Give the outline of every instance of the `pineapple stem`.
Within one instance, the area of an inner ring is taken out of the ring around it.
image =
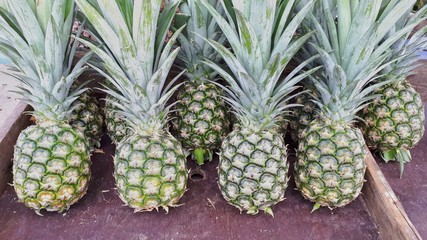
[[[309,213],[312,213],[317,210],[320,209],[321,205],[319,203],[315,203],[313,207],[311,212]]]
[[[400,178],[402,178],[404,170],[404,164],[411,161],[412,158],[409,150],[404,150],[395,149],[391,150],[382,152],[382,157],[386,162],[391,161],[398,161],[400,165]]]
[[[391,161],[395,161],[396,150],[388,150],[390,151],[385,151],[381,152],[381,155],[384,161],[387,162]]]
[[[199,165],[203,165],[205,160],[204,154],[205,155],[207,151],[208,150],[201,148],[196,148],[194,151],[194,156],[196,160],[196,163]]]
[[[269,207],[264,210],[265,213],[270,215],[270,216],[274,218],[274,214],[271,208]]]
[[[411,155],[409,150],[397,150],[397,152],[396,157],[400,164],[400,178],[402,178],[404,169],[404,164],[411,161]]]

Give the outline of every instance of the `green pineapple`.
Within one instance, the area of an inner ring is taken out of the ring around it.
[[[314,0],[306,5],[299,13],[294,16],[290,13],[294,6],[294,1],[287,2],[277,1],[223,1],[222,6],[226,11],[227,21],[205,0],[195,1],[203,4],[213,16],[224,33],[233,50],[234,54],[220,43],[212,40],[207,40],[222,57],[231,70],[231,74],[225,71],[217,63],[207,60],[207,64],[219,73],[230,86],[225,98],[234,110],[238,123],[234,125],[234,130],[225,138],[221,146],[220,161],[218,169],[219,179],[218,183],[223,197],[232,205],[250,214],[256,214],[261,210],[272,215],[272,206],[283,200],[288,180],[288,174],[287,149],[282,136],[279,132],[283,114],[295,105],[287,103],[298,82],[317,69],[296,76],[298,70],[283,79],[279,78],[289,61],[311,35],[303,35],[298,39],[294,39],[294,34],[303,19],[311,10]]]
[[[100,140],[102,136],[104,119],[98,100],[91,89],[80,95],[78,99],[74,101],[71,107],[73,110],[69,120],[71,125],[84,132],[90,143],[92,150],[100,147]],[[91,35],[88,28],[90,28],[87,22],[78,12],[76,15],[76,19],[73,24],[72,33],[78,37],[82,37],[90,41],[94,39]],[[96,72],[88,70],[86,76],[82,76],[83,80],[77,80],[74,85],[73,88],[78,86],[88,84],[83,81],[85,77],[95,75],[98,73]],[[83,44],[77,41],[77,48],[83,52],[87,51],[87,47]],[[95,64],[100,60],[92,57],[91,64]]]
[[[183,147],[192,152],[198,164],[203,165],[206,154],[209,161],[212,160],[212,151],[219,148],[224,137],[228,134],[230,126],[229,118],[224,100],[222,98],[223,92],[221,88],[211,82],[217,79],[218,73],[203,63],[202,62],[205,58],[215,62],[220,62],[220,57],[214,50],[203,38],[207,38],[224,43],[225,39],[214,19],[205,8],[198,7],[193,0],[187,0],[179,5],[179,14],[175,21],[176,28],[178,28],[188,21],[187,25],[183,32],[178,38],[182,50],[178,57],[177,66],[181,69],[187,70],[185,74],[185,83],[182,89],[177,96],[177,104],[175,108],[176,117],[174,118],[173,125],[174,134],[183,145]],[[216,6],[216,9],[221,9],[221,5],[220,1],[210,0],[209,3]]]
[[[68,123],[72,110],[71,105],[85,89],[77,89],[69,91],[75,79],[87,68],[82,67],[90,55],[86,55],[72,68],[72,61],[76,47],[76,43],[70,46],[70,35],[76,10],[72,0],[45,0],[39,1],[13,0],[4,0],[4,9],[0,9],[0,52],[7,56],[15,66],[13,75],[21,82],[18,93],[35,109],[30,113],[36,118],[36,124],[27,128],[21,132],[15,146],[13,164],[13,185],[20,202],[33,209],[38,213],[42,209],[61,212],[67,209],[85,195],[90,177],[90,157],[88,141],[82,133]]]
[[[408,1],[383,2],[379,0],[362,0],[358,2],[321,0],[306,23],[305,28],[318,30],[312,39],[312,43],[306,46],[307,52],[312,54],[319,53],[324,66],[320,74],[312,80],[316,89],[321,94],[315,100],[320,110],[319,117],[310,123],[303,133],[298,149],[298,159],[295,166],[295,179],[297,187],[305,198],[316,203],[314,207],[326,206],[330,208],[341,207],[351,202],[360,194],[364,181],[366,166],[364,161],[366,149],[362,133],[355,125],[357,112],[370,102],[374,97],[371,93],[388,82],[375,82],[375,75],[389,64],[386,60],[390,55],[389,48],[404,33],[399,33],[390,37],[388,41],[382,42],[383,38],[404,12],[409,10]]]
[[[206,158],[211,162],[213,154],[212,151],[219,148],[225,135],[229,132],[230,122],[225,103],[222,98],[223,92],[219,87],[212,83],[207,82],[203,83],[192,82],[188,81],[183,88],[178,94],[177,98],[178,102],[175,107],[176,113],[176,117],[173,121],[173,129],[175,134],[185,148],[193,153],[195,159],[198,164],[202,165]]]
[[[37,213],[42,209],[61,212],[67,209],[85,195],[90,177],[90,157],[87,140],[82,133],[69,125],[65,123],[60,123],[46,122],[31,126],[21,132],[17,141],[14,152],[13,175],[14,175],[13,182],[18,199],[28,207],[34,209]]]
[[[107,96],[105,102],[104,111],[106,127],[107,127],[107,133],[110,138],[112,142],[116,144],[123,140],[124,137],[131,134],[131,130],[129,128],[124,116],[121,115],[117,112],[118,108],[114,106],[112,102],[116,101],[111,96]]]
[[[294,142],[298,143],[301,139],[303,130],[316,118],[317,113],[318,109],[317,105],[313,101],[314,99],[312,95],[316,96],[315,91],[305,90],[306,91],[300,94],[295,97],[295,103],[301,106],[292,108],[290,113],[289,120],[289,125],[288,129],[291,137]]]
[[[351,202],[360,194],[364,181],[364,176],[366,168],[365,161],[366,150],[364,141],[359,130],[350,125],[344,121],[329,120],[327,116],[323,118],[314,120],[308,126],[302,133],[298,151],[298,160],[295,167],[295,178],[298,188],[305,198],[319,205],[332,208],[341,207]]]
[[[180,74],[166,86],[165,85],[169,71],[180,49],[172,49],[174,43],[182,28],[177,30],[168,43],[164,41],[178,5],[180,1],[175,1],[166,5],[164,9],[160,14],[161,0],[153,0],[141,1],[125,0],[118,3],[114,1],[97,0],[97,7],[86,0],[75,0],[78,6],[95,28],[109,50],[108,53],[88,41],[80,40],[91,49],[103,60],[104,71],[94,66],[106,79],[113,87],[104,91],[112,97],[109,101],[115,107],[114,111],[124,118],[131,132],[118,143],[114,159],[115,170],[114,174],[120,198],[137,212],[142,211],[149,211],[162,207],[167,211],[169,207],[178,206],[178,202],[186,190],[186,185],[188,174],[186,167],[186,158],[180,143],[167,131],[168,115],[171,106],[166,103],[180,85],[173,85],[182,74]]]
[[[390,84],[389,84],[375,91],[376,97],[372,103],[364,108],[360,115],[364,122],[361,127],[369,147],[373,149],[381,152],[382,158],[386,161],[392,161],[397,160],[400,164],[400,175],[402,176],[405,163],[410,161],[411,157],[409,149],[413,148],[422,139],[424,132],[424,124],[425,120],[424,111],[424,107],[420,95],[409,83],[406,79],[417,65],[419,51],[427,48],[427,42],[425,38],[426,27],[417,30],[411,37],[409,32],[392,46],[393,53],[389,60],[394,62],[382,71],[380,81],[385,81],[393,79],[398,81]],[[415,22],[417,25],[424,20],[427,10],[426,6],[413,15],[409,12],[397,23],[395,28],[391,34],[407,27],[413,28]]]
[[[103,117],[99,105],[98,100],[90,92],[86,92],[81,94],[77,100],[73,102],[71,107],[73,110],[71,114],[69,119],[70,125],[79,130],[82,131],[89,141],[91,147],[100,147],[100,139],[102,135]]]
[[[403,81],[385,86],[374,93],[380,94],[369,106],[365,107],[361,115],[365,122],[360,125],[366,138],[367,143],[370,148],[381,151],[382,158],[387,162],[397,160],[401,164],[400,173],[402,177],[404,167],[403,165],[411,160],[409,149],[415,146],[422,139],[424,132],[424,124],[425,120],[424,111],[424,107],[420,95],[407,81]]]

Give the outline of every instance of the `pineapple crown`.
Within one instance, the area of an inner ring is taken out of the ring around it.
[[[209,39],[205,39],[223,58],[230,69],[231,73],[224,70],[218,64],[206,59],[206,64],[218,72],[230,86],[227,88],[223,87],[228,96],[225,98],[233,108],[236,115],[243,127],[256,129],[274,127],[280,119],[281,115],[286,114],[293,105],[287,103],[291,97],[291,93],[298,87],[294,85],[318,69],[314,69],[297,75],[306,63],[304,63],[283,79],[281,79],[281,74],[292,57],[302,46],[311,35],[310,32],[294,40],[294,34],[302,21],[312,9],[315,0],[309,2],[294,16],[293,12],[296,1],[260,1],[256,0],[246,1],[236,0],[220,1],[225,12],[225,18],[205,0],[196,0],[196,3],[203,4],[212,15],[224,33],[234,53],[220,43]]]
[[[166,80],[172,65],[179,52],[179,48],[173,50],[173,44],[183,28],[178,29],[166,44],[165,40],[178,5],[181,1],[174,1],[168,2],[161,13],[162,0],[146,0],[142,1],[124,0],[111,1],[107,0],[75,0],[77,5],[96,30],[99,37],[104,42],[98,46],[88,41],[81,39],[80,41],[92,49],[103,62],[103,70],[91,64],[113,87],[105,86],[105,92],[117,100],[110,103],[118,108],[117,112],[125,117],[131,127],[135,130],[143,131],[160,129],[167,123],[167,115],[172,105],[166,106],[167,102],[179,86],[174,84],[183,72],[177,76],[166,86]]]
[[[392,54],[387,60],[394,61],[380,72],[387,77],[383,79],[395,78],[404,80],[407,77],[412,74],[412,70],[420,65],[416,63],[419,59],[419,52],[427,48],[427,41],[426,37],[427,29],[427,25],[416,30],[412,29],[412,31],[408,32],[391,46]],[[385,40],[400,30],[408,26],[414,27],[427,19],[426,12],[427,14],[427,6],[424,6],[414,13],[411,11],[407,11],[403,18],[399,20],[386,36],[384,40]]]
[[[316,89],[320,95],[314,102],[320,107],[321,115],[334,121],[344,121],[352,124],[357,118],[356,113],[370,102],[377,96],[372,94],[375,90],[396,80],[374,81],[381,76],[378,73],[396,60],[386,61],[391,55],[390,47],[403,36],[412,30],[415,24],[411,24],[397,31],[385,40],[384,38],[401,18],[411,9],[415,0],[362,0],[358,1],[344,0],[320,0],[317,4],[314,11],[303,25],[305,31],[312,29],[317,29],[310,43],[304,47],[305,57],[319,53],[321,62],[324,67],[312,80]],[[300,7],[307,1],[301,0]]]
[[[67,121],[68,117],[72,111],[71,105],[85,89],[77,88],[70,91],[72,85],[76,78],[87,69],[83,66],[91,54],[86,55],[72,68],[72,62],[77,45],[76,41],[70,45],[70,39],[75,13],[75,6],[73,0],[45,0],[41,1],[31,0],[4,0],[0,9],[0,52],[9,58],[15,67],[10,68],[13,72],[8,74],[18,79],[21,83],[17,93],[21,95],[24,101],[30,104],[34,110],[31,114],[35,116],[38,122],[48,122]]]
[[[185,25],[187,26],[177,38],[180,44],[181,50],[178,56],[177,66],[182,70],[187,69],[186,75],[189,81],[200,81],[213,80],[217,77],[218,73],[202,62],[204,59],[208,59],[213,62],[218,62],[221,60],[220,56],[211,45],[206,42],[205,39],[210,39],[224,45],[225,41],[225,37],[212,15],[204,8],[196,4],[194,0],[184,0],[179,6],[179,12],[176,16],[173,25],[174,29],[178,29]],[[207,1],[212,5],[222,14],[223,10],[220,1],[214,0]]]

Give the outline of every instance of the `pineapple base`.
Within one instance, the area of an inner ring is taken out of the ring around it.
[[[114,160],[115,168],[114,174],[120,198],[128,206],[135,209],[135,212],[157,210],[161,207],[168,211],[168,207],[176,207],[179,200],[186,191],[186,185],[188,177],[188,172],[186,166],[186,158],[178,141],[167,132],[162,132],[158,133],[143,135],[134,135],[127,138],[118,144]]]
[[[222,90],[214,84],[210,83],[197,84],[188,80],[182,90],[178,94],[177,98],[178,102],[175,108],[176,112],[176,116],[173,122],[173,133],[186,149],[192,152],[194,156],[199,155],[193,151],[197,149],[202,149],[209,153],[202,156],[197,159],[198,164],[203,164],[203,158],[207,157],[209,161],[212,160],[210,152],[215,149],[219,148],[223,139],[229,133],[230,123],[225,103],[222,97]]]
[[[53,124],[45,125],[34,125],[27,128],[20,133],[14,150],[13,169],[13,185],[19,201],[23,203],[28,207],[38,211],[42,209],[61,212],[67,209],[85,195],[87,190],[90,177],[90,154],[86,139],[80,131],[75,131],[69,124]]]
[[[288,165],[287,160],[286,147],[282,138],[279,134],[265,130],[256,132],[246,129],[241,129],[237,126],[224,140],[221,148],[219,168],[218,169],[219,181],[218,183],[223,197],[232,205],[250,214],[257,214],[260,209],[273,216],[271,207],[284,199],[285,191],[287,187],[288,177]]]
[[[319,205],[331,208],[340,207],[347,205],[359,196],[364,182],[364,176],[366,169],[365,159],[366,153],[365,144],[360,130],[353,128],[342,122],[333,122],[319,119],[312,122],[303,132],[298,151],[298,159],[295,166],[295,179],[298,190],[302,193],[303,197]]]

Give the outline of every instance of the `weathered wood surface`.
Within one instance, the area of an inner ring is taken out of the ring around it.
[[[24,128],[28,126],[29,122],[29,116],[23,116],[22,113],[31,109],[26,103],[20,102],[16,107],[12,115],[4,122],[0,128],[0,197],[6,187],[7,183],[11,182],[11,173],[10,169],[11,163],[13,156],[13,147],[19,134]]]
[[[2,194],[6,185],[10,180],[11,173],[10,170],[11,160],[13,156],[13,147],[20,132],[24,128],[28,125],[29,116],[22,116],[22,113],[29,110],[28,105],[20,101],[17,94],[10,92],[12,90],[16,90],[14,86],[18,85],[18,81],[12,77],[2,72],[7,71],[7,67],[4,65],[0,65],[0,195]]]
[[[376,162],[371,153],[369,153],[366,158],[367,170],[365,177],[367,181],[363,189],[363,195],[367,208],[376,224],[383,239],[392,240],[418,240],[422,239],[417,230],[412,223],[405,211],[402,205],[387,181]]]

